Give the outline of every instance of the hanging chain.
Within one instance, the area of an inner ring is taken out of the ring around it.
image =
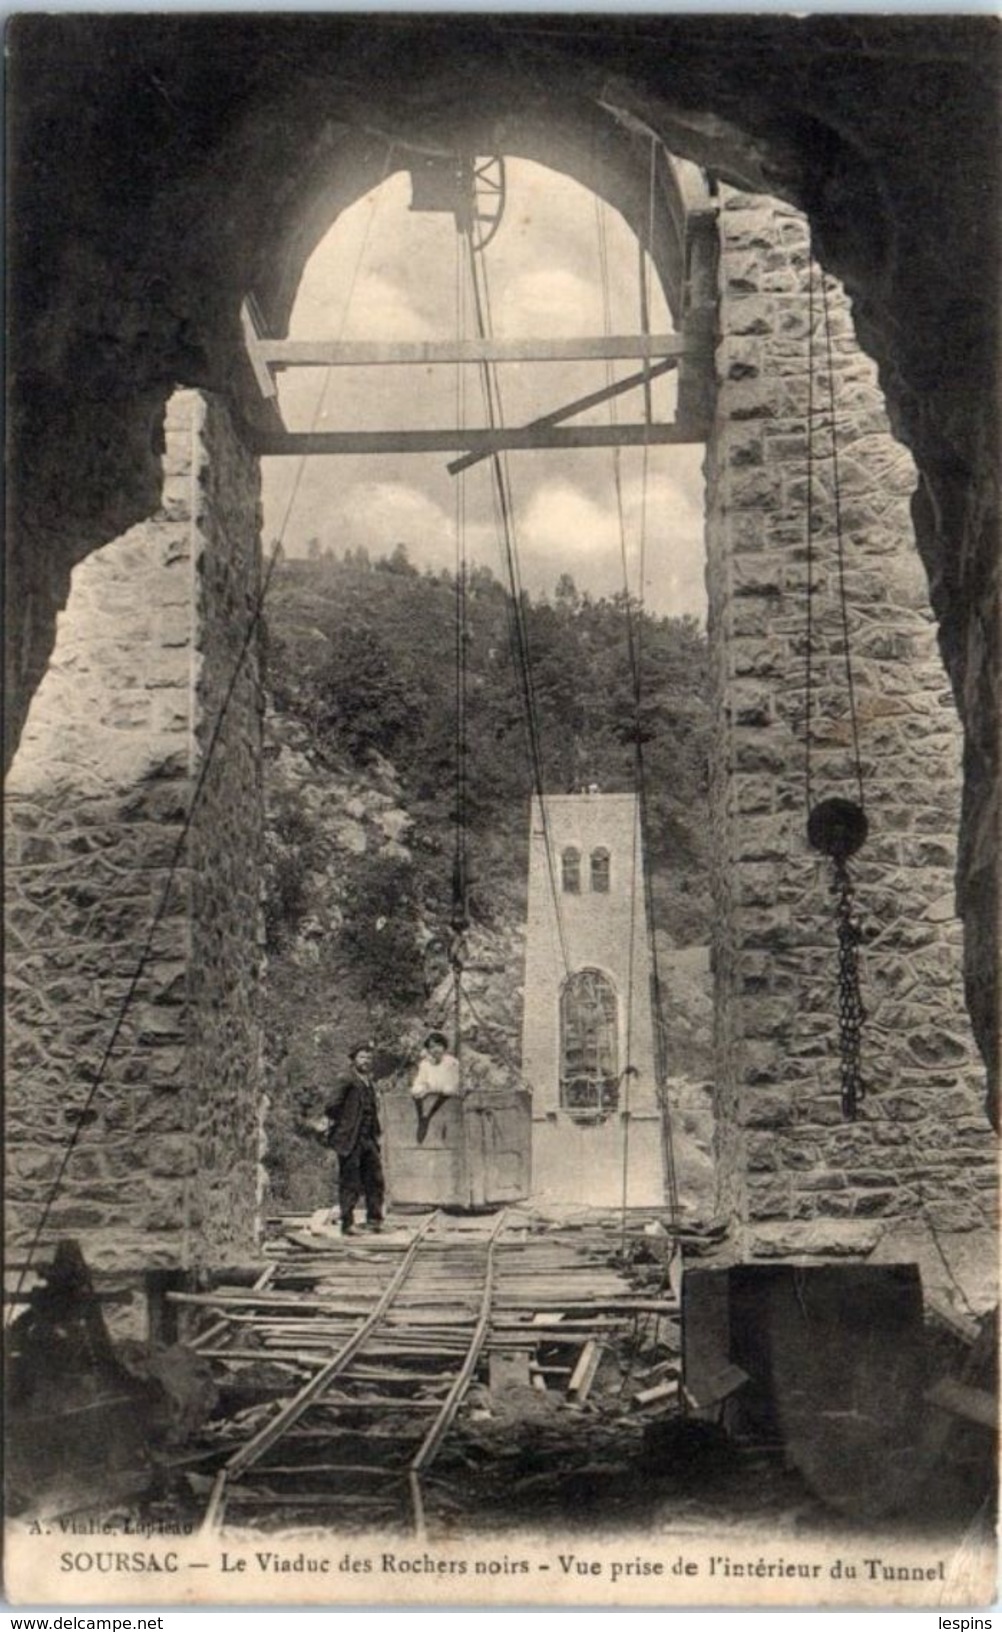
[[[808,240],[808,402],[806,447],[807,465],[807,571],[805,665],[805,786],[808,815],[808,839],[813,848],[832,859],[833,874],[830,890],[835,906],[837,945],[837,1013],[842,1115],[854,1121],[865,1095],[861,1062],[862,1029],[866,1017],[860,987],[859,953],[862,931],[847,860],[863,846],[868,832],[851,655],[838,456],[833,345],[827,289],[823,270],[820,275],[820,302],[827,367],[828,408],[839,601],[845,659],[845,676],[859,802],[832,796],[816,804],[813,799],[811,753],[812,749],[813,662],[815,638],[814,589],[815,404],[814,399],[815,345],[815,282],[813,244]]]
[[[845,858],[837,855],[833,859],[833,881],[829,889],[836,900],[836,920],[838,947],[838,1020],[841,1084],[841,1105],[843,1116],[849,1120],[856,1120],[858,1105],[865,1095],[861,1063],[861,1032],[866,1017],[861,994],[858,951],[862,935],[861,922],[855,907],[855,895]]]

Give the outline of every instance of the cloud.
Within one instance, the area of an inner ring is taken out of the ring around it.
[[[576,272],[558,267],[523,272],[506,283],[501,300],[495,303],[496,332],[509,336],[571,336],[601,332],[601,309],[597,288]]]
[[[357,280],[344,332],[344,339],[373,338],[389,341],[425,340],[435,338],[435,328],[427,314],[419,309],[412,291],[405,290],[398,278],[370,270]]]
[[[644,598],[654,610],[706,619],[704,509],[701,478],[696,492],[665,473],[649,478],[646,501]],[[634,485],[626,493],[626,507],[634,522],[634,546],[631,556],[631,588],[636,592],[639,584],[640,518],[643,507],[639,488]]]
[[[512,161],[506,217],[486,256],[497,333],[513,336],[597,334],[605,329],[599,244],[604,242],[611,327],[626,334],[639,327],[637,242],[617,213],[566,178],[524,161]],[[406,339],[450,338],[456,334],[457,235],[450,215],[413,213],[408,176],[398,175],[347,211],[317,248],[304,273],[290,332],[299,337]],[[405,541],[417,566],[453,564],[455,483],[445,470],[448,455],[311,458],[300,471],[298,458],[263,461],[265,538],[277,536],[294,492],[285,535],[286,548],[297,554],[312,535],[340,547],[363,544],[376,556]],[[525,583],[535,592],[550,591],[563,570],[593,595],[614,594],[623,584],[612,452],[548,450],[510,456]],[[429,369],[397,367],[291,371],[280,377],[281,400],[290,426],[354,429],[450,426],[457,414],[455,369],[450,365]],[[651,450],[647,467],[647,599],[653,610],[704,614],[702,448],[675,446]],[[506,423],[524,423],[605,384],[605,366],[595,363],[505,366],[499,371]],[[467,478],[468,555],[503,576],[491,495],[490,467],[485,462]],[[643,454],[626,448],[620,458],[631,588],[638,576]],[[478,373],[469,369],[466,424],[485,423]],[[619,399],[619,419],[640,418],[640,398]],[[664,380],[655,386],[656,412],[671,412],[671,396]],[[654,328],[670,326],[658,291],[651,316]],[[609,413],[603,405],[583,421],[601,424]],[[621,363],[617,373],[635,372],[635,364]]]
[[[312,537],[341,554],[346,548],[365,547],[374,558],[391,552],[397,543],[405,543],[415,566],[437,568],[454,565],[455,533],[453,517],[420,487],[393,480],[362,480],[330,490],[321,485],[304,491],[301,484],[284,542],[290,554],[301,554]],[[279,508],[279,495],[271,493],[272,506]]]
[[[624,556],[630,593],[640,594],[641,552],[644,565],[643,598],[654,612],[705,617],[703,507],[666,474],[649,476],[645,490],[641,475],[634,473],[621,481],[622,525],[614,483],[600,502],[565,479],[537,488],[518,516],[524,582],[535,592],[550,592],[561,572],[569,572],[581,588],[596,596],[612,596],[624,587]]]
[[[536,554],[552,553],[562,557],[568,553],[582,561],[607,554],[619,542],[615,518],[610,510],[601,507],[569,482],[561,481],[536,490],[526,509],[522,524],[526,545]]]
[[[413,393],[414,369],[377,367],[364,369],[339,367],[335,369],[297,368],[285,370],[278,375],[279,405],[286,424],[292,430],[326,425],[347,428],[400,422],[408,407],[408,379]],[[296,338],[398,341],[434,339],[436,330],[398,278],[370,270],[357,280],[348,311],[342,301],[325,303],[319,296],[309,308],[312,318],[300,316],[299,302],[293,333]]]
[[[407,481],[385,475],[385,460],[308,461],[302,473],[285,537],[286,549],[301,554],[311,536],[339,549],[364,545],[374,557],[389,552],[397,542],[405,542],[416,567],[452,567],[455,547],[454,486],[442,467]],[[513,493],[523,581],[533,594],[551,592],[561,572],[570,572],[580,587],[595,596],[611,596],[622,589],[623,575],[618,508],[610,463],[603,482],[578,482],[556,469],[547,474],[527,456],[513,467]],[[645,524],[645,600],[653,612],[705,617],[703,513],[699,450],[668,450],[668,470],[648,469]],[[489,466],[482,464],[467,479],[466,547],[469,560],[489,566],[495,575],[506,581],[503,549],[494,513]],[[631,592],[638,593],[641,524],[644,513],[641,455],[631,449],[621,462],[627,565]],[[297,460],[264,460],[265,514],[275,519],[265,537],[276,537],[295,480]],[[581,456],[581,472],[592,471],[587,456]],[[331,469],[341,475],[336,485],[330,481]],[[680,451],[692,456],[681,462]]]
[[[407,545],[415,564],[437,568],[454,565],[455,531],[453,518],[419,487],[392,481],[374,481],[348,489],[336,516],[345,542],[363,543],[374,554],[383,553],[399,543]]]
[[[600,286],[603,257],[608,273],[608,288],[614,326],[636,327],[639,311],[637,240],[620,214],[571,178],[528,160],[508,160],[508,200],[503,224],[488,252],[492,278],[498,285],[537,270],[570,272],[594,289],[597,313],[601,313]],[[668,321],[667,309],[656,283],[652,291],[651,315],[655,326],[663,326]]]

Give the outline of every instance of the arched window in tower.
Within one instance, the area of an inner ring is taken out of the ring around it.
[[[581,889],[581,855],[578,849],[572,846],[564,849],[561,860],[562,889],[564,893],[579,894]]]
[[[590,865],[590,882],[592,893],[609,893],[610,887],[610,851],[603,847],[598,847],[591,852]]]
[[[589,1119],[604,1116],[615,1110],[618,1104],[618,1006],[615,988],[609,978],[596,969],[584,969],[568,977],[560,994],[560,1105],[576,1116]]]

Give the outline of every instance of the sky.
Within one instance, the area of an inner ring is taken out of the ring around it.
[[[679,446],[620,452],[619,497],[612,449],[513,451],[509,464],[522,583],[535,595],[550,593],[563,572],[596,598],[623,589],[625,553],[630,592],[640,594],[640,561],[644,561],[643,599],[653,613],[705,617],[702,447]],[[505,577],[487,461],[459,480],[445,470],[452,454],[268,458],[262,461],[266,545],[281,537],[287,555],[304,555],[312,538],[338,552],[364,545],[374,559],[402,543],[418,568],[454,567],[460,530],[468,559]],[[344,212],[307,262],[290,323],[289,337],[307,339],[447,340],[476,333],[467,273],[452,215],[412,212],[410,176],[400,171]],[[638,243],[619,215],[574,181],[531,162],[508,160],[506,206],[500,229],[484,253],[494,331],[499,338],[572,336],[640,331]],[[290,429],[417,429],[486,423],[477,370],[450,365],[286,370],[278,374],[280,407]],[[525,422],[606,384],[605,363],[500,364],[497,374],[506,423]],[[674,327],[655,277],[650,291],[651,327],[660,333]],[[675,385],[672,373],[653,385],[655,415],[672,417]],[[643,418],[642,393],[634,391],[616,403],[620,420]],[[581,416],[581,423],[608,423],[608,405]],[[636,361],[613,365],[618,377],[637,371]],[[608,271],[603,297],[602,246]]]

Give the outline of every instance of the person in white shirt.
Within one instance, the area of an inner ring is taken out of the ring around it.
[[[418,1111],[418,1142],[422,1144],[433,1116],[446,1099],[458,1096],[461,1092],[459,1060],[448,1050],[448,1040],[444,1034],[436,1031],[429,1034],[425,1039],[423,1055],[411,1089]]]
[[[431,1032],[424,1041],[424,1052],[411,1090],[414,1098],[419,1100],[430,1094],[453,1096],[460,1091],[459,1061],[448,1050],[448,1040],[442,1032]]]

